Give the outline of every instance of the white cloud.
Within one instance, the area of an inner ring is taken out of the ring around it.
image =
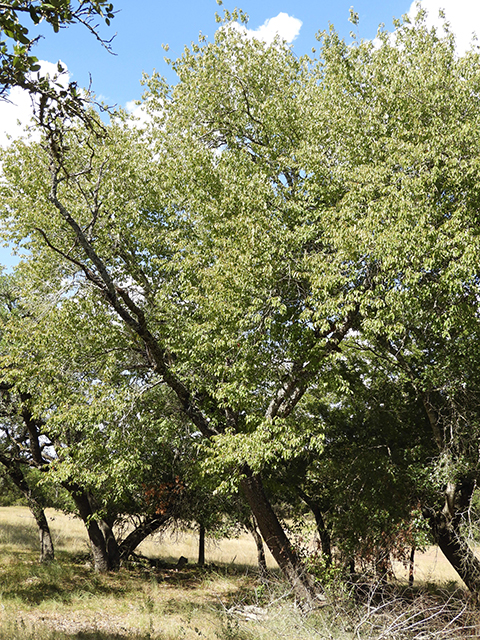
[[[0,146],[6,146],[10,143],[11,139],[20,138],[24,133],[25,127],[30,123],[32,116],[32,103],[29,94],[23,90],[18,88],[14,88],[9,92],[8,101],[0,100]]]
[[[288,43],[293,42],[299,34],[302,25],[302,21],[287,14],[282,12],[275,17],[266,20],[263,25],[255,29],[249,29],[234,22],[234,27],[243,32],[249,37],[264,41],[270,45],[277,35]]]
[[[32,124],[33,109],[32,98],[28,92],[18,87],[13,87],[8,94],[8,100],[0,100],[0,146],[8,146],[12,139],[18,138],[25,134],[25,128]],[[41,68],[40,75],[44,76],[48,74],[51,78],[58,76],[57,64],[45,61],[39,61]],[[67,71],[60,76],[55,80],[65,86],[68,83],[69,75]],[[66,65],[61,63],[64,68],[66,69]]]
[[[443,22],[439,17],[439,10],[444,9],[446,19],[450,24],[452,30],[456,37],[457,49],[459,54],[464,53],[469,48],[472,41],[472,37],[474,33],[480,37],[480,0],[422,0],[421,5],[428,13],[428,17],[427,22],[429,26],[441,27]],[[409,11],[409,15],[412,19],[416,14],[417,10],[417,3],[413,2]]]
[[[151,120],[151,116],[146,112],[144,103],[139,103],[136,99],[131,101],[127,102],[125,107],[127,112],[135,119],[135,126],[141,127]]]

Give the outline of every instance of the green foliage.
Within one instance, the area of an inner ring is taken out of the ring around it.
[[[75,23],[83,24],[100,40],[93,21],[98,17],[102,18],[108,26],[114,15],[113,5],[106,0],[81,0],[73,3],[69,0],[51,0],[47,2],[43,0],[8,0],[0,6],[0,97],[5,96],[11,87],[19,86],[33,91],[48,92],[49,86],[48,80],[37,75],[37,81],[32,75],[40,70],[38,60],[32,53],[32,49],[37,39],[30,36],[28,22],[36,25],[43,21],[49,24],[56,33],[62,28]]]
[[[152,119],[135,129],[126,114],[118,114],[100,138],[82,121],[48,116],[41,143],[18,142],[2,155],[1,206],[2,234],[30,251],[17,270],[23,317],[5,322],[4,380],[32,395],[31,408],[63,446],[53,473],[61,481],[77,478],[127,510],[142,481],[170,482],[179,469],[197,498],[219,489],[234,494],[245,471],[261,474],[292,497],[299,487],[325,511],[336,542],[348,552],[372,553],[398,536],[412,544],[424,535],[417,518],[421,504],[440,506],[445,480],[478,475],[479,399],[479,194],[480,56],[474,50],[458,58],[452,34],[427,29],[422,11],[414,24],[398,22],[394,38],[380,30],[378,42],[344,43],[333,30],[320,34],[321,56],[297,58],[285,43],[250,40],[231,24],[237,14],[227,14],[212,43],[203,37],[172,64],[180,82],[171,87],[158,75],[146,79],[145,107]]]
[[[8,506],[17,505],[25,505],[25,500],[21,493],[18,489],[8,477],[7,475],[2,474],[0,477],[0,506],[4,507]]]

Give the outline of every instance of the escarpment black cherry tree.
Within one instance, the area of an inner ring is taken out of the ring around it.
[[[311,599],[314,589],[273,508],[262,483],[262,469],[294,454],[303,447],[322,450],[322,421],[301,408],[308,389],[320,390],[335,358],[348,358],[345,337],[360,334],[364,348],[379,348],[399,363],[414,343],[406,340],[406,308],[432,310],[440,287],[444,308],[434,329],[442,336],[459,318],[459,302],[476,290],[477,255],[467,248],[476,243],[471,224],[476,198],[476,128],[480,114],[477,55],[455,58],[453,39],[426,30],[421,13],[415,26],[398,24],[395,42],[380,33],[381,47],[366,42],[349,47],[332,31],[323,35],[320,58],[298,57],[280,40],[270,45],[249,39],[233,26],[230,14],[210,44],[204,37],[172,64],[180,81],[171,88],[158,75],[148,79],[144,107],[150,116],[146,125],[136,127],[120,113],[102,137],[46,106],[38,116],[44,137],[41,144],[16,143],[3,157],[2,208],[6,236],[29,247],[28,266],[35,286],[57,292],[58,300],[81,295],[93,300],[104,318],[103,331],[123,325],[132,351],[142,360],[145,380],[169,387],[180,409],[212,451],[212,458],[223,467],[225,481],[240,484],[268,547],[301,598]],[[434,377],[418,376],[419,392],[434,398]],[[58,337],[66,342],[76,339],[71,334]],[[461,290],[466,294],[457,298],[450,293]]]

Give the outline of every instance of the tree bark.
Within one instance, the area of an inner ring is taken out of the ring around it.
[[[119,546],[112,529],[112,526],[103,519],[99,519],[98,522],[99,527],[105,540],[109,569],[112,570],[118,570],[120,567],[120,555]]]
[[[199,545],[198,562],[198,566],[203,567],[205,564],[205,526],[200,523],[199,526]]]
[[[54,548],[48,523],[44,510],[38,503],[36,500],[30,497],[28,500],[29,507],[36,521],[39,530],[40,552],[40,563],[46,563],[54,561]]]
[[[5,466],[7,474],[15,485],[22,493],[25,497],[39,529],[40,553],[40,562],[50,562],[54,560],[54,547],[47,519],[43,507],[34,495],[22,471],[20,463],[16,459],[11,459],[6,456],[2,456],[0,461]]]
[[[480,561],[475,555],[462,535],[460,528],[463,514],[468,510],[475,485],[473,481],[465,478],[455,483],[449,483],[445,493],[445,505],[440,513],[430,513],[429,518],[433,533],[438,545],[447,559],[471,592],[480,594]]]
[[[127,560],[129,557],[143,540],[163,526],[170,520],[171,515],[167,513],[167,514],[155,516],[148,518],[139,526],[134,529],[119,545],[119,554],[121,560]]]
[[[118,567],[112,566],[107,548],[107,542],[98,521],[95,517],[87,492],[69,486],[67,487],[70,491],[73,499],[87,530],[93,557],[95,571],[101,573],[105,573]]]
[[[408,580],[410,588],[411,587],[413,587],[414,581],[414,570],[415,550],[416,552],[415,546],[412,546],[410,554],[409,563],[409,576]]]
[[[447,559],[466,585],[468,589],[474,593],[480,593],[480,562],[461,535],[460,532],[453,527],[441,513],[437,518],[436,526],[437,534],[436,538],[439,546]]]
[[[260,574],[262,580],[266,578],[267,574],[267,568],[265,552],[262,538],[258,530],[256,520],[254,516],[252,516],[252,521],[249,527],[251,533],[254,539],[257,549],[257,557]]]
[[[316,593],[313,582],[306,571],[300,559],[294,550],[265,493],[261,477],[253,473],[247,465],[243,470],[244,476],[241,482],[241,488],[256,520],[263,539],[286,578],[291,585],[295,594],[304,605],[313,606]]]

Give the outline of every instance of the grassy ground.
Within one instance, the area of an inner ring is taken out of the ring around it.
[[[319,638],[334,640],[355,640],[388,638],[413,640],[426,637],[442,639],[480,637],[480,622],[475,608],[443,569],[444,590],[423,582],[415,592],[391,588],[371,592],[356,599],[340,590],[331,592],[326,602],[319,603],[318,610],[307,616],[298,607],[273,568],[268,584],[262,584],[257,575],[255,546],[248,536],[207,546],[207,569],[201,570],[194,565],[197,552],[196,536],[165,537],[145,544],[141,553],[159,557],[172,564],[159,571],[140,563],[108,575],[95,575],[87,556],[87,542],[82,522],[54,512],[47,512],[56,547],[57,561],[47,566],[38,564],[36,530],[28,509],[3,507],[0,511],[0,640],[119,640],[124,638],[143,640],[312,640]],[[417,575],[422,572],[427,576],[434,559],[438,571],[441,560],[432,550],[427,556],[419,556]],[[173,566],[182,554],[191,561],[180,571]]]

